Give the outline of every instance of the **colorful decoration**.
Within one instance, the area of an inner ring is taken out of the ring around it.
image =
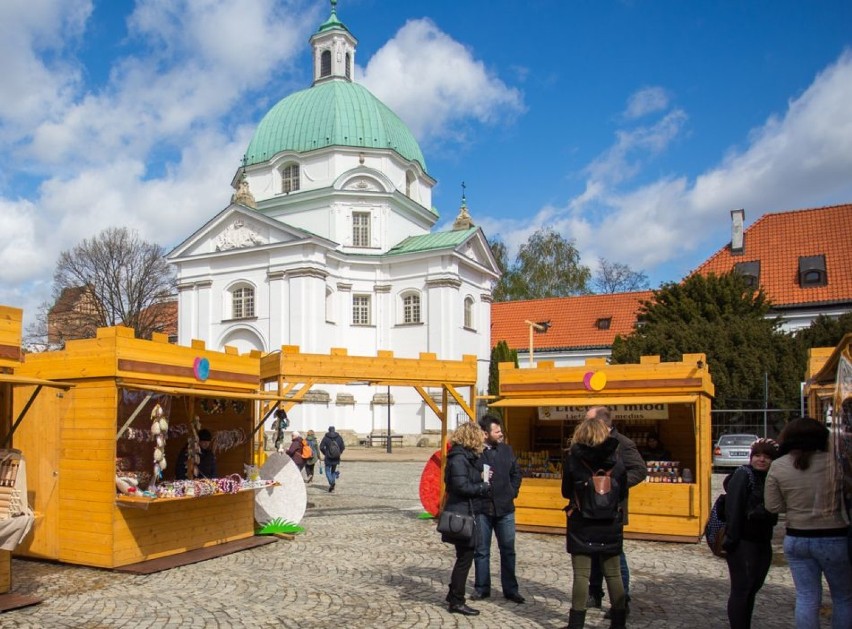
[[[208,379],[210,371],[210,361],[206,358],[195,357],[193,367],[193,371],[196,378],[201,381],[204,381]]]
[[[426,512],[436,517],[439,513],[440,507],[441,467],[441,450],[436,450],[427,462],[421,475],[419,491],[421,502]]]
[[[167,468],[167,463],[165,457],[165,450],[166,442],[169,426],[168,420],[160,404],[156,404],[152,410],[151,415],[151,433],[154,437],[155,441],[155,445],[153,457],[154,465],[151,486],[155,487],[158,480],[162,480],[162,471]]]
[[[602,391],[606,385],[607,379],[606,374],[601,371],[596,372],[588,372],[584,375],[583,382],[586,389],[592,391]]]

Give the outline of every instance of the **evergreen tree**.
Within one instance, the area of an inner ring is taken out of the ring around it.
[[[510,349],[505,340],[500,340],[492,349],[490,358],[488,388],[488,394],[496,397],[499,393],[499,363],[504,362],[512,362],[517,368],[518,364],[518,354],[517,350]],[[492,410],[497,411],[497,409]]]

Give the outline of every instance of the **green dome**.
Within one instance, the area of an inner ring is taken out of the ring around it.
[[[329,146],[340,146],[393,149],[405,159],[419,162],[425,172],[426,164],[418,143],[401,119],[366,89],[358,84],[343,80],[330,80],[292,94],[278,102],[261,120],[246,151],[246,165],[252,165],[268,160],[281,151],[306,152]]]

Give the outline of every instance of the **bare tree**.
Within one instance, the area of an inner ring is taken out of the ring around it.
[[[610,262],[599,256],[599,267],[594,277],[593,284],[598,293],[612,293],[645,290],[649,288],[648,278],[643,271],[634,271],[626,264]]]
[[[50,308],[42,307],[30,332],[30,337],[44,333],[46,342],[52,345],[61,344],[72,338],[92,338],[98,327],[121,325],[133,328],[138,338],[150,338],[153,332],[160,332],[174,324],[174,309],[162,305],[175,295],[176,283],[174,272],[165,260],[163,248],[159,245],[142,240],[137,233],[126,228],[108,228],[90,239],[86,239],[69,251],[64,251],[59,255],[53,281],[53,304]]]

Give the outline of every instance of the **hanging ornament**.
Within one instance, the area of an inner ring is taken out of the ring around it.
[[[151,483],[155,487],[158,480],[162,480],[162,472],[168,467],[165,458],[165,452],[166,438],[168,430],[168,422],[163,408],[157,403],[152,410],[151,415],[151,433],[154,437],[156,445],[153,456],[154,465],[153,470],[153,477]]]

